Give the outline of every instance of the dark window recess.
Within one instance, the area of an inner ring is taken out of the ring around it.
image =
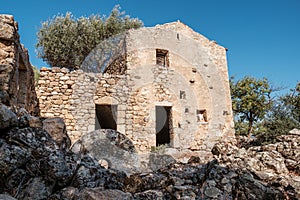
[[[166,50],[156,49],[156,64],[158,65],[165,66],[169,66],[168,53],[168,51]]]
[[[207,111],[204,109],[200,110],[198,110],[196,111],[197,119],[198,122],[207,122],[208,121],[207,118]]]
[[[117,105],[96,105],[96,111],[95,126],[95,130],[100,129],[112,129],[116,130],[117,128],[116,120],[117,118]]]
[[[189,109],[187,108],[185,108],[185,113],[188,113],[189,111]]]
[[[173,126],[172,125],[172,116],[171,107],[161,106],[156,106],[156,146],[159,146],[165,144],[170,144],[171,139],[170,137],[172,133]]]
[[[180,99],[186,99],[186,95],[185,91],[180,91]]]

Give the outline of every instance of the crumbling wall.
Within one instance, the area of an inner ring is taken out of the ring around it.
[[[13,107],[17,109],[21,107],[25,108],[31,115],[39,115],[38,103],[35,90],[34,79],[34,73],[31,65],[29,61],[28,51],[20,42],[18,31],[18,24],[14,20],[13,16],[9,15],[0,15],[0,102],[8,106]]]
[[[130,30],[126,36],[126,54],[119,57],[107,69],[106,73],[91,73],[81,70],[69,72],[68,70],[55,68],[49,69],[42,69],[39,84],[39,95],[42,116],[50,116],[63,117],[66,121],[67,129],[73,142],[82,135],[97,128],[96,115],[96,107],[103,105],[103,113],[107,113],[107,107],[116,109],[113,116],[116,123],[117,130],[126,135],[133,143],[139,152],[149,152],[154,147],[158,145],[156,133],[160,132],[157,122],[160,114],[155,109],[160,108],[169,109],[167,115],[169,129],[163,133],[170,135],[170,143],[167,142],[170,147],[180,149],[188,149],[194,151],[209,151],[216,142],[233,136],[233,124],[226,58],[226,49],[202,36],[197,34],[180,22],[177,22],[151,28],[143,28],[136,30]],[[87,65],[85,69],[90,69]]]
[[[127,62],[127,69],[132,75],[139,71],[146,71],[147,76],[154,75],[153,79],[157,80],[161,77],[160,81],[154,82],[160,92],[157,97],[162,97],[151,102],[156,105],[169,104],[172,108],[172,112],[181,116],[173,115],[174,141],[174,147],[179,147],[195,149],[210,149],[216,141],[232,137],[234,132],[233,127],[233,118],[230,95],[226,55],[226,49],[215,42],[211,41],[200,34],[195,32],[187,26],[180,22],[175,22],[156,26],[151,28],[143,28],[136,30],[130,30],[126,40],[128,57]],[[147,69],[153,67],[157,70],[157,51],[169,52],[166,57],[168,70],[156,71],[159,73],[148,72]],[[167,91],[163,88],[167,88],[169,93],[173,93],[175,97],[169,102]],[[206,120],[202,121],[197,119],[199,115],[205,116],[201,112],[205,113]],[[173,69],[174,75],[169,74]],[[177,101],[179,106],[175,107]],[[150,99],[155,99],[150,96]],[[184,99],[180,98],[187,97]]]
[[[41,68],[37,92],[42,117],[60,117],[65,119],[66,126],[69,136],[73,142],[80,138],[85,133],[95,130],[95,119],[96,115],[95,110],[95,105],[109,105],[114,104],[118,105],[118,119],[116,119],[119,131],[125,132],[125,112],[127,100],[128,86],[126,86],[125,75],[118,75],[95,73],[85,73],[81,70],[71,71],[65,68],[61,68],[54,67],[50,69],[46,68]]]

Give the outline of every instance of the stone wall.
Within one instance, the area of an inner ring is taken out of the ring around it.
[[[37,92],[39,99],[41,114],[44,117],[61,117],[65,119],[66,127],[70,137],[73,143],[85,133],[95,130],[95,104],[104,104],[109,105],[114,104],[118,104],[118,115],[120,119],[118,122],[118,130],[124,132],[125,125],[124,116],[125,108],[121,106],[126,104],[127,100],[126,91],[128,91],[124,79],[124,75],[97,74],[93,73],[85,73],[81,70],[71,71],[65,68],[62,69],[54,67],[50,69],[46,68],[41,68],[40,73],[40,78],[38,84],[39,86]]]
[[[110,108],[115,110],[112,115],[116,123],[116,129],[127,136],[133,143],[139,152],[150,152],[152,147],[157,145],[157,134],[161,120],[156,108],[163,107],[169,110],[165,117],[162,121],[168,119],[170,141],[167,146],[179,149],[187,149],[195,151],[210,150],[217,140],[230,139],[233,134],[233,125],[225,48],[194,32],[179,21],[177,22],[151,28],[144,28],[129,31],[126,35],[126,53],[120,57],[108,67],[106,73],[89,73],[82,70],[70,71],[58,68],[46,69],[41,69],[38,92],[41,108],[41,115],[47,117],[61,117],[65,119],[68,132],[73,142],[80,138],[83,134],[95,130],[99,125],[97,121],[97,106],[111,106]]]
[[[9,15],[0,15],[0,102],[8,106],[14,107],[16,109],[22,107],[26,109],[30,114],[35,115],[39,115],[38,102],[36,96],[34,81],[34,73],[31,65],[29,61],[28,51],[20,42],[18,31],[18,24],[14,20],[13,16]]]

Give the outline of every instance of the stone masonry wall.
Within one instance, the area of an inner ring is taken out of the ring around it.
[[[125,105],[127,101],[126,92],[128,88],[125,83],[124,79],[125,75],[113,75],[105,74],[85,73],[81,70],[71,71],[65,68],[62,69],[54,67],[50,69],[46,68],[41,68],[40,73],[39,86],[37,92],[40,104],[41,116],[46,117],[60,117],[64,118],[69,136],[73,142],[80,138],[85,133],[95,130],[95,104],[118,104],[118,117],[120,118],[118,121],[118,130],[124,132],[125,124],[124,117],[125,119],[125,107],[121,105]]]
[[[36,95],[34,81],[34,73],[31,65],[29,61],[28,51],[20,42],[20,38],[18,32],[18,24],[14,20],[13,16],[9,15],[0,15],[0,102],[8,106],[13,107],[17,109],[21,107],[25,108],[30,114],[35,116],[39,114],[38,101]]]
[[[121,62],[115,61],[106,71],[110,73],[88,73],[81,70],[71,71],[57,68],[47,69],[41,69],[38,92],[42,116],[49,117],[64,117],[67,127],[68,133],[73,142],[89,131],[93,131],[97,125],[96,120],[96,105],[114,105],[116,109],[115,119],[118,131],[125,134],[133,143],[139,152],[149,152],[153,146],[156,146],[156,133],[158,132],[156,107],[166,107],[170,109],[169,123],[170,127],[170,147],[181,149],[187,149],[195,151],[209,151],[217,141],[229,138],[233,135],[233,125],[225,48],[218,45],[193,31],[179,22],[148,28],[144,28],[129,31],[126,37],[126,55],[122,55]],[[167,53],[165,66],[157,63],[157,53]]]

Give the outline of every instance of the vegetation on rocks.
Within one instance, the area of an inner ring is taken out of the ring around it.
[[[102,41],[108,38],[133,28],[135,29],[143,26],[143,22],[136,18],[131,18],[123,12],[120,12],[120,7],[116,5],[107,18],[96,15],[92,15],[88,17],[75,18],[69,11],[65,15],[58,15],[42,23],[42,26],[37,34],[37,39],[38,41],[36,45],[38,54],[38,56],[48,63],[51,67],[65,67],[71,69],[75,69],[79,68],[81,64],[89,53]]]

